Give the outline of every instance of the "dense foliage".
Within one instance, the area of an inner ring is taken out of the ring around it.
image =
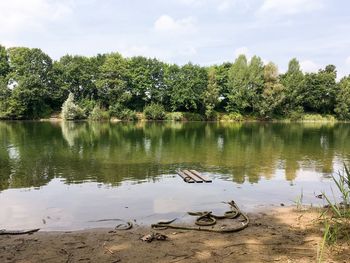
[[[286,73],[280,74],[276,65],[271,62],[264,64],[260,57],[254,56],[249,60],[242,54],[234,62],[205,67],[189,63],[182,66],[162,62],[156,59],[137,57],[125,58],[117,52],[90,57],[66,55],[54,62],[50,57],[39,49],[22,47],[8,48],[0,47],[0,119],[34,119],[48,116],[53,112],[61,111],[62,104],[68,99],[71,108],[67,118],[73,119],[87,117],[94,119],[104,119],[110,116],[128,120],[136,119],[136,112],[146,111],[148,119],[198,119],[215,120],[224,113],[231,116],[222,119],[239,119],[244,116],[261,119],[283,118],[298,119],[308,113],[315,113],[323,115],[333,115],[342,120],[350,120],[350,75],[337,82],[336,66],[329,65],[315,73],[302,73],[297,59],[291,59]]]

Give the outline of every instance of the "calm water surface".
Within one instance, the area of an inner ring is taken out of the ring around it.
[[[248,123],[241,124],[233,123],[218,124],[214,123],[116,123],[60,122],[56,123],[42,122],[0,122],[0,228],[15,229],[39,227],[45,230],[66,230],[113,226],[117,222],[88,222],[103,219],[117,218],[125,220],[135,220],[139,224],[149,224],[159,220],[177,217],[187,221],[186,211],[201,210],[212,210],[219,213],[225,211],[226,207],[221,201],[234,200],[247,212],[283,203],[289,206],[303,192],[303,204],[323,204],[315,195],[325,191],[330,193],[332,184],[330,176],[342,168],[343,162],[350,163],[350,124],[322,124],[316,123],[296,124]],[[174,172],[179,168],[197,169],[213,179],[212,184],[185,184]]]

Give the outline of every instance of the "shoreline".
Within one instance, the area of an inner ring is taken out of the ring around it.
[[[317,260],[318,250],[322,241],[322,225],[318,218],[320,212],[315,208],[309,208],[302,211],[292,207],[279,207],[271,210],[248,214],[251,220],[250,225],[245,229],[239,232],[222,234],[197,231],[188,231],[171,229],[154,231],[149,227],[137,227],[124,231],[115,231],[109,228],[100,228],[76,231],[59,231],[39,232],[32,235],[16,236],[0,236],[0,262],[7,262],[313,262]],[[349,251],[349,246],[339,245],[336,252],[328,250],[324,252],[324,262],[346,262]],[[155,240],[151,243],[140,241],[141,237],[152,232],[157,232],[168,236],[166,241]]]
[[[141,122],[148,123],[193,123],[191,122],[200,123],[258,123],[279,123],[292,124],[315,123],[335,124],[342,123],[350,123],[350,121],[334,120],[303,120],[293,121],[288,119],[256,120],[244,120],[240,121],[218,120],[182,120],[178,121],[170,120],[144,120],[146,119],[132,121],[128,120],[115,119],[105,120],[91,120],[87,119],[77,120],[64,120],[61,118],[44,118],[42,119],[25,119],[21,120],[15,119],[0,119],[0,122],[53,122],[51,123],[60,122],[68,122],[77,123],[81,122],[104,123],[143,123]]]

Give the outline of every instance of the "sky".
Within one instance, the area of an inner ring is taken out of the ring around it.
[[[125,56],[141,55],[160,59],[166,62],[182,64],[189,62],[202,65],[217,64],[228,61],[233,62],[239,54],[246,54],[248,58],[254,55],[260,56],[265,62],[272,61],[277,64],[281,72],[286,71],[290,58],[297,57],[304,72],[312,72],[331,64],[336,65],[339,77],[350,74],[350,1],[344,0],[147,0],[0,0],[0,43],[6,47],[21,46],[40,48],[55,60],[66,54],[94,56],[99,53],[119,52]]]

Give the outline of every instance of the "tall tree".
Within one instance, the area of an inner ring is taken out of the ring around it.
[[[264,88],[264,66],[263,62],[260,57],[256,56],[253,56],[249,64],[248,69],[248,84],[246,93],[247,97],[248,104],[249,106],[245,109],[251,111],[254,113],[257,113],[256,105],[258,105],[260,97]]]
[[[8,59],[8,55],[5,47],[1,45],[0,46],[0,77],[5,77],[9,72],[10,68]]]
[[[32,49],[20,47],[8,49],[11,72],[9,76],[9,82],[12,87],[11,100],[10,98],[8,113],[10,118],[37,118],[50,111],[50,98],[55,89],[52,79],[52,61],[50,57],[39,49]]]
[[[207,86],[207,74],[206,69],[199,66],[189,63],[178,69],[174,67],[169,71],[167,76],[168,82],[171,86],[170,99],[171,107],[173,111],[179,110],[190,111],[197,111],[201,110],[202,106],[202,94],[204,90]]]
[[[218,105],[219,101],[220,91],[218,84],[215,67],[210,67],[208,70],[208,83],[206,88],[203,93],[203,102],[205,109],[205,114],[207,119],[209,119],[213,118],[214,108]]]
[[[350,120],[350,74],[349,76],[342,78],[339,84],[339,91],[336,96],[336,106],[335,111],[338,117],[343,120]]]
[[[335,101],[335,95],[337,91],[336,78],[337,75],[335,65],[329,65],[323,70],[321,70],[317,73],[310,73],[305,75],[305,85],[303,91],[304,96],[303,101],[304,109],[309,112],[326,113],[333,113],[334,109]]]
[[[226,96],[227,98],[227,103],[226,110],[230,112],[239,112],[243,113],[249,106],[249,100],[247,96],[248,88],[248,66],[247,59],[245,55],[240,55],[235,61],[231,67],[228,77],[228,88]]]
[[[282,74],[281,83],[284,85],[286,98],[285,99],[285,105],[284,114],[288,114],[293,111],[302,111],[302,104],[304,97],[303,91],[305,83],[304,79],[304,75],[300,68],[299,62],[295,57],[289,62],[287,71],[283,76]]]
[[[125,107],[125,104],[130,100],[131,96],[131,92],[127,90],[127,63],[125,59],[118,53],[112,53],[107,55],[105,60],[103,64],[99,67],[100,73],[99,79],[95,82],[98,90],[98,96],[101,103],[103,107],[108,107],[117,104],[122,107]]]
[[[0,118],[5,118],[6,116],[6,112],[8,108],[9,99],[11,94],[11,90],[7,87],[7,83],[8,81],[7,76],[10,70],[10,69],[7,52],[5,48],[6,47],[4,47],[0,45]]]
[[[69,92],[73,93],[77,101],[80,101],[84,99],[92,100],[93,99],[97,100],[97,89],[95,83],[98,77],[99,70],[98,67],[104,62],[103,58],[93,57],[89,58],[82,56],[78,56],[64,55],[59,61],[54,64],[55,69],[60,76],[58,80],[61,87],[65,93],[65,98]]]
[[[259,114],[262,118],[268,119],[272,118],[274,114],[280,114],[279,110],[282,103],[284,99],[284,86],[280,83],[279,78],[278,69],[276,65],[271,62],[265,66],[264,71],[264,87],[263,91],[261,95],[260,103],[258,104]]]
[[[138,110],[142,110],[146,104],[150,103],[151,101],[157,103],[163,103],[167,101],[166,96],[166,87],[164,83],[165,64],[161,62],[156,59],[151,59],[139,56],[137,57],[133,57],[128,60],[128,88],[132,95],[132,99],[129,104],[131,108],[132,107]]]

